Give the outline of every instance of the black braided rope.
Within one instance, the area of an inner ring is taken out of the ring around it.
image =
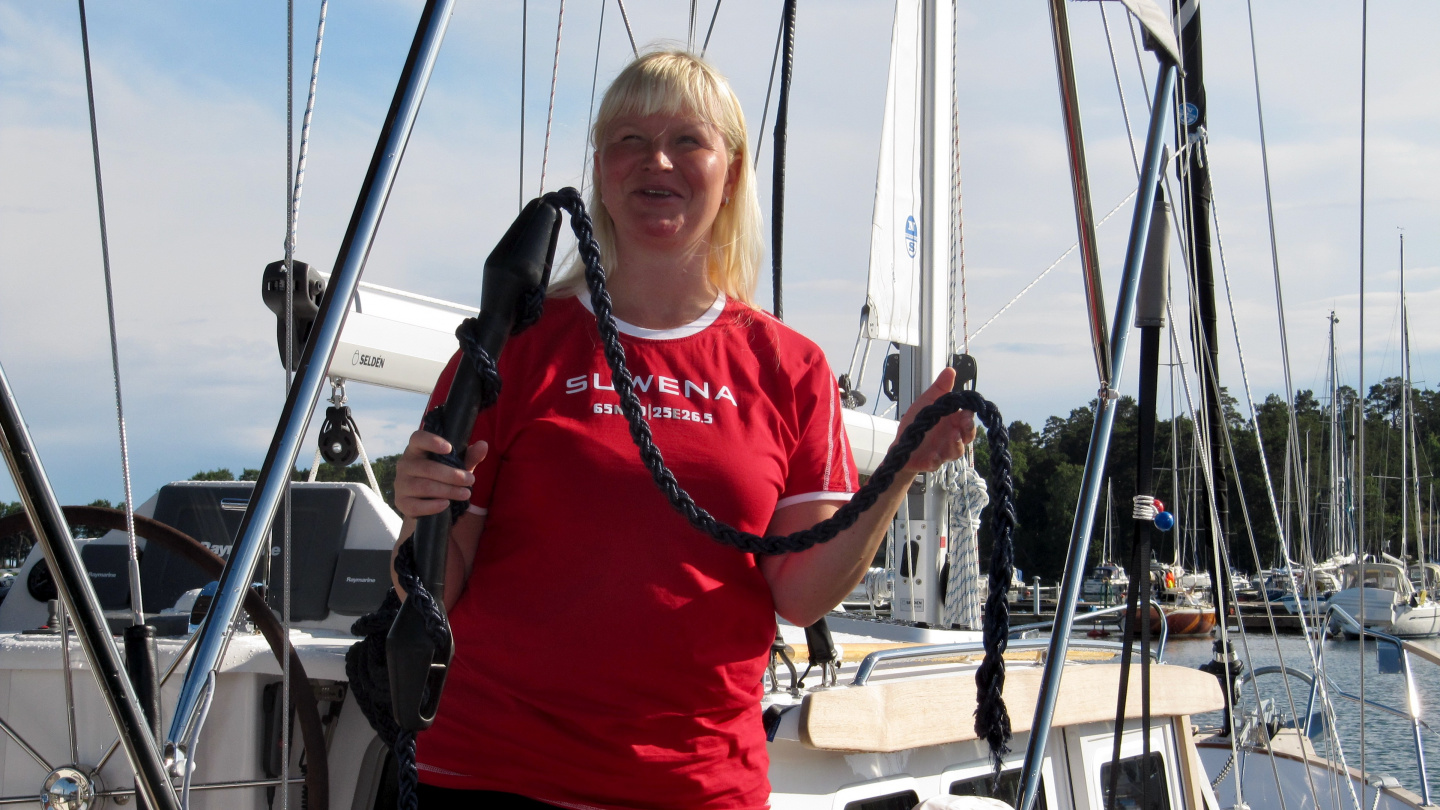
[[[460,345],[463,358],[472,365],[480,380],[480,397],[478,411],[483,411],[492,406],[498,399],[502,383],[496,363],[483,348],[475,332],[478,326],[476,319],[467,317],[457,328],[455,334]],[[442,436],[444,432],[444,403],[433,408],[424,415],[421,429]],[[452,445],[450,452],[444,454],[430,453],[432,459],[457,469],[463,469],[467,447],[463,445]],[[539,319],[543,306],[543,291],[538,299],[533,295],[527,296],[516,321],[527,320],[530,325]],[[449,511],[452,524],[468,509],[468,502],[463,500],[450,501]]]
[[[722,543],[753,554],[776,554],[800,551],[830,540],[849,527],[889,488],[927,432],[941,419],[962,409],[972,411],[986,428],[997,498],[990,515],[993,541],[989,578],[990,586],[983,626],[984,659],[976,674],[977,694],[975,732],[988,741],[997,770],[1011,738],[1010,720],[1003,698],[1005,671],[1003,655],[1008,643],[1009,614],[1006,596],[1013,574],[1013,532],[1016,523],[1007,428],[997,407],[974,390],[950,391],[922,409],[893,445],[866,484],[830,518],[810,528],[785,536],[760,536],[739,530],[718,520],[694,501],[666,466],[643,413],[614,320],[612,302],[605,287],[605,274],[591,221],[578,192],[570,187],[546,195],[546,201],[569,212],[607,361],[622,410],[641,460],[668,501],[694,528]]]
[[[392,587],[377,611],[362,617],[352,625],[352,633],[363,637],[346,652],[346,671],[362,713],[396,757],[398,776],[398,805],[401,810],[419,810],[415,732],[401,728],[395,720],[389,687],[386,638],[400,610],[401,601]],[[398,582],[425,617],[424,631],[444,659],[453,641],[446,615],[415,571],[413,536],[402,543],[393,564]],[[502,385],[497,365],[482,346],[477,335],[478,321],[467,317],[455,331],[465,361],[471,363],[480,381],[479,412],[487,409],[497,401]],[[515,333],[539,320],[544,299],[543,289],[529,291],[518,312]],[[463,470],[467,447],[461,442],[445,454],[431,453],[432,460]],[[444,407],[443,403],[424,414],[422,429],[438,435],[444,433]],[[467,500],[450,501],[449,512],[452,524],[468,507]]]
[[[361,711],[397,759],[398,781],[398,805],[401,810],[418,810],[418,770],[416,766],[415,732],[401,728],[395,720],[389,688],[386,652],[386,637],[402,605],[395,589],[391,587],[378,611],[359,618],[352,626],[351,632],[363,637],[346,651],[346,672]],[[400,545],[394,564],[397,580],[426,618],[424,629],[438,652],[437,658],[444,658],[453,640],[444,612],[414,570],[414,543],[408,538]]]
[[[985,654],[975,676],[977,688],[977,708],[975,714],[975,732],[989,744],[995,778],[998,780],[1012,734],[1010,719],[1003,695],[1006,674],[1003,655],[1008,646],[1009,624],[1008,594],[1014,571],[1013,533],[1016,522],[1007,435],[998,448],[987,423],[987,434],[990,438],[991,462],[997,482],[998,502],[991,507],[992,545],[988,576],[988,593],[983,615],[982,634]]]
[[[351,632],[362,638],[346,651],[346,673],[357,703],[372,727],[387,746],[393,749],[401,730],[395,720],[389,688],[385,643],[385,638],[399,611],[401,603],[395,590],[391,587],[377,610],[356,620],[351,627]]]

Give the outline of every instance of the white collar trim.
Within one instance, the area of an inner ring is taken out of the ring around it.
[[[711,307],[698,318],[690,323],[670,329],[651,329],[637,326],[616,318],[615,323],[619,332],[629,336],[652,340],[670,340],[692,336],[698,334],[716,321],[725,308],[727,297],[720,291]],[[585,309],[593,315],[595,310],[588,291],[577,296]]]

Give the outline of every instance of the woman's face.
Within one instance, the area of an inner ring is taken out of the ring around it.
[[[696,116],[658,114],[646,116],[620,116],[610,125],[596,154],[601,197],[615,225],[621,254],[629,248],[684,249],[708,238],[718,210],[734,188],[740,169],[738,158],[731,160],[720,129]]]

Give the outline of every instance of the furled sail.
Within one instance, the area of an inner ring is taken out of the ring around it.
[[[917,346],[920,339],[920,283],[921,259],[919,233],[922,195],[921,183],[923,116],[921,0],[897,0],[893,30],[871,235],[866,337]]]

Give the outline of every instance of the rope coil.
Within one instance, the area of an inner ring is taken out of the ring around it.
[[[897,440],[868,482],[833,516],[812,527],[786,536],[759,536],[729,526],[698,505],[668,469],[647,422],[626,363],[592,223],[579,192],[569,187],[543,196],[545,202],[570,213],[606,359],[632,439],[647,470],[672,507],[696,529],[720,543],[748,553],[772,555],[804,550],[829,540],[852,525],[890,487],[928,431],[942,419],[962,409],[973,411],[986,429],[994,475],[997,505],[990,515],[993,544],[990,565],[990,590],[984,621],[984,660],[976,674],[977,696],[975,731],[989,743],[997,773],[1012,733],[1002,694],[1005,677],[1003,654],[1008,643],[1009,617],[1006,593],[1013,574],[1013,532],[1016,523],[1008,430],[997,407],[975,391],[951,391],[921,410]],[[400,731],[388,711],[388,690],[379,687],[387,681],[383,672],[385,635],[391,625],[380,613],[399,611],[399,601],[392,589],[380,611],[356,622],[352,631],[366,636],[347,653],[347,669],[363,712],[401,761],[401,806],[409,810],[418,806],[413,733]],[[407,538],[396,558],[396,576],[410,598],[417,598],[429,621],[427,633],[443,634],[448,648],[449,632],[442,613],[413,569],[413,544]],[[495,361],[479,345],[467,321],[456,330],[462,353],[484,380],[481,411],[493,405],[501,387]],[[537,305],[516,322],[534,323],[544,292],[527,298],[525,306]],[[452,448],[451,453],[437,459],[451,466],[463,467],[463,448]],[[426,430],[439,423],[438,407],[425,416]],[[452,501],[452,516],[464,511],[467,504]]]

